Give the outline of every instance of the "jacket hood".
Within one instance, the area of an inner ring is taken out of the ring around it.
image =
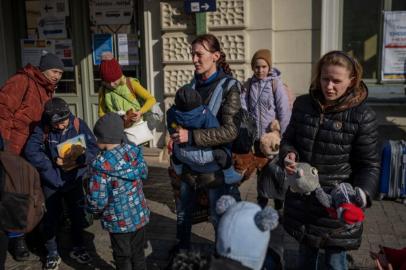
[[[202,105],[201,105],[192,110],[186,112],[180,111],[175,109],[175,119],[178,124],[185,126],[196,126],[197,122],[200,122],[201,116],[202,114],[207,113],[209,112],[207,107]],[[204,111],[207,110],[206,112]]]
[[[27,65],[18,71],[17,73],[26,75],[36,82],[38,84],[49,92],[53,93],[56,89],[56,85],[52,84],[44,75],[39,69],[35,67],[30,64],[27,64]]]
[[[281,72],[276,68],[272,68],[269,73],[267,77],[261,80],[263,81],[270,81],[277,78],[280,79],[281,79]],[[260,81],[260,79],[256,78],[258,77],[252,76],[252,81],[255,82]]]
[[[97,158],[92,162],[92,167],[101,173],[117,178],[128,181],[134,181],[140,178],[139,176],[134,169],[137,165],[137,161],[136,159],[137,155],[135,147],[130,144],[122,144],[110,150],[105,150],[103,153],[104,157],[103,159]],[[121,147],[125,151],[119,151]]]
[[[321,89],[310,89],[309,91],[310,95],[314,101],[319,106],[322,111],[327,112],[340,112],[351,108],[356,107],[363,103],[367,99],[368,95],[368,88],[362,80],[359,87],[350,89],[332,105],[324,105],[324,97],[322,93]]]

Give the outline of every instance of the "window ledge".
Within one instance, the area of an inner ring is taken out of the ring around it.
[[[367,84],[369,90],[368,101],[370,103],[382,104],[383,103],[398,104],[402,104],[406,103],[406,85],[402,84]]]

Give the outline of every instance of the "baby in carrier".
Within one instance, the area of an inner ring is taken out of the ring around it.
[[[206,147],[201,147],[188,143],[186,144],[174,144],[173,149],[173,154],[171,158],[172,167],[177,175],[181,175],[185,165],[189,167],[192,171],[199,173],[214,173],[222,169],[224,175],[224,181],[228,184],[238,183],[242,179],[242,175],[237,172],[232,165],[231,144],[224,145],[212,148]],[[203,105],[201,97],[197,91],[190,87],[185,86],[176,91],[175,104],[167,112],[167,127],[170,134],[175,133],[177,128],[181,127],[189,130],[198,129],[203,129],[216,128],[220,126],[218,119],[212,113],[207,106]]]

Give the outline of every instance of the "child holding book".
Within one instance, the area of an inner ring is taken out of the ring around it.
[[[145,234],[144,226],[148,223],[150,214],[143,191],[143,180],[147,180],[147,167],[140,148],[133,144],[124,143],[124,123],[120,116],[113,112],[109,112],[99,119],[94,126],[94,133],[97,138],[97,144],[101,151],[91,165],[89,182],[87,186],[87,193],[88,211],[101,214],[102,227],[109,232],[116,268],[120,270],[125,269],[146,269],[146,265],[144,252]]]
[[[82,178],[86,170],[86,167],[95,156],[98,151],[94,135],[84,121],[76,117],[70,112],[68,104],[62,98],[53,98],[45,103],[45,110],[40,124],[34,130],[27,142],[25,149],[25,157],[40,173],[43,189],[46,200],[46,207],[47,211],[44,217],[44,234],[47,253],[44,269],[57,269],[61,261],[57,247],[56,235],[58,230],[58,223],[59,217],[62,212],[62,199],[66,204],[72,225],[71,231],[73,248],[69,256],[82,264],[88,263],[91,259],[84,247],[83,230],[87,225],[83,203],[85,198],[82,186]],[[81,143],[69,148],[65,142],[79,135],[85,140]],[[64,153],[58,152],[58,146],[64,147]]]

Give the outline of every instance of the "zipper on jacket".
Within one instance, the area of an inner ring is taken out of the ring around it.
[[[322,125],[324,122],[324,115],[323,111],[320,115],[319,125]],[[319,127],[320,129],[320,126]]]

